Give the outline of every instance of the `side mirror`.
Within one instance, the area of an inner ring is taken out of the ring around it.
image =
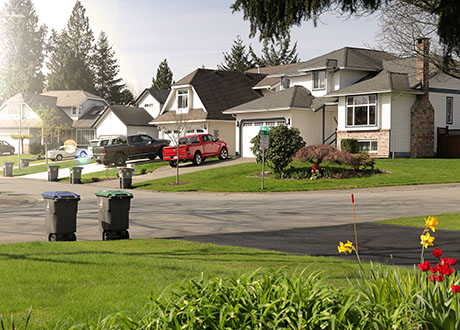
[[[216,142],[220,140],[218,139],[220,138],[216,137],[214,138],[214,142]]]

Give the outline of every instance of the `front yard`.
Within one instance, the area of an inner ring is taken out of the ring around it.
[[[337,189],[347,189],[391,186],[425,184],[449,183],[460,182],[460,159],[377,159],[374,166],[384,172],[368,176],[339,179],[304,180],[265,178],[265,192],[301,191]],[[249,163],[201,171],[185,174],[180,176],[181,185],[172,185],[175,181],[175,177],[154,180],[136,184],[134,187],[158,191],[205,191],[228,192],[259,192],[261,188],[261,178],[256,176],[261,170],[261,164]],[[291,166],[307,169],[312,167],[309,163],[292,162]]]

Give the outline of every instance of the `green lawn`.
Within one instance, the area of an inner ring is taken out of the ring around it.
[[[0,162],[3,167],[3,162],[14,162],[14,166],[17,166],[18,164],[18,155],[9,155],[7,156],[4,155],[0,156]],[[19,157],[21,157],[21,159],[33,159],[37,157],[37,155],[27,154],[23,154]],[[44,161],[44,159],[39,160],[31,161],[30,164]]]
[[[48,171],[48,168],[46,164],[40,164],[42,165],[38,165],[26,167],[21,169],[22,170],[14,169],[13,172],[13,176],[19,176],[29,174],[44,172]],[[76,162],[75,160],[72,160],[56,162],[49,160],[48,165],[57,165],[61,167],[59,168],[67,168],[73,166],[79,166]],[[92,159],[91,163],[95,162]],[[41,161],[44,162],[44,160]]]
[[[324,190],[329,189],[345,189],[390,186],[460,182],[460,159],[376,159],[376,167],[389,173],[376,174],[368,177],[337,179],[303,180],[282,180],[271,178],[265,178],[265,192]],[[150,181],[135,185],[135,187],[160,191],[216,191],[239,192],[259,192],[261,185],[261,178],[250,176],[261,172],[261,165],[254,163],[241,164],[180,175],[180,181],[188,183],[179,186],[167,185],[176,181],[174,177]],[[311,165],[293,162],[291,166],[302,167],[307,167]]]
[[[445,213],[443,214],[439,214],[431,215],[438,219],[440,229],[452,230],[456,230],[460,231],[460,213]],[[419,227],[423,228],[425,223],[424,219],[429,216],[420,216],[418,217],[408,217],[391,219],[380,221],[378,221],[382,223],[399,225],[415,227]]]
[[[151,240],[144,240],[76,242],[0,244],[0,313],[9,316],[12,312],[16,320],[22,319],[32,305],[32,329],[52,329],[57,323],[80,324],[120,310],[130,312],[140,310],[148,301],[148,296],[156,296],[165,291],[171,291],[185,279],[196,278],[202,273],[206,276],[232,276],[250,272],[260,268],[267,270],[276,270],[284,268],[287,273],[298,272],[306,268],[308,273],[319,270],[324,272],[324,277],[332,285],[347,286],[346,277],[353,278],[358,267],[356,263],[334,258],[297,256],[267,251],[195,243],[173,240]],[[22,328],[20,323],[17,328]]]

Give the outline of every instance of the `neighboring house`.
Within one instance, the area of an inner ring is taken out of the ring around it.
[[[264,78],[265,74],[234,72],[206,69],[197,69],[174,84],[159,116],[150,123],[157,126],[160,130],[159,137],[171,139],[171,135],[178,128],[178,124],[187,125],[186,133],[210,133],[228,143],[230,155],[235,153],[235,119],[232,115],[223,113],[223,111],[243,103],[255,100],[262,96],[261,92],[252,88]]]
[[[102,115],[98,117],[92,126],[97,130],[97,138],[103,137],[133,134],[146,134],[156,138],[157,130],[156,128],[148,123],[153,120],[153,117],[143,108],[128,106],[113,105],[105,109]]]
[[[254,87],[264,94],[263,98],[223,111],[236,117],[236,150],[245,157],[253,157],[250,140],[257,134],[261,126],[276,126],[281,124],[299,128],[302,136],[308,145],[322,143],[328,143],[340,146],[340,141],[345,138],[354,138],[358,140],[361,149],[376,157],[402,156],[419,157],[432,157],[436,150],[436,139],[435,132],[438,127],[460,128],[460,80],[448,77],[442,74],[428,75],[428,63],[423,61],[422,57],[402,59],[381,51],[346,47],[310,60],[286,67],[279,67]],[[419,46],[428,52],[428,39],[419,40]]]
[[[154,118],[158,117],[170,91],[168,90],[162,90],[150,88],[146,88],[137,98],[133,103],[137,107],[143,108]]]

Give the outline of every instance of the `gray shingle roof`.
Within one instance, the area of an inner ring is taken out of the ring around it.
[[[154,118],[143,108],[117,105],[113,105],[108,108],[127,126],[149,126],[149,122]]]
[[[72,127],[77,128],[91,128],[102,114],[106,108],[105,106],[95,106],[90,109],[78,120],[74,120],[72,126]]]
[[[78,106],[88,98],[100,100],[105,101],[104,99],[98,96],[82,90],[60,90],[56,91],[48,91],[40,95],[48,96],[57,97],[57,107],[69,107]]]
[[[146,88],[134,101],[133,104],[139,105],[138,103],[141,97],[146,93],[148,93],[153,97],[162,105],[164,104],[169,94],[170,90],[162,90],[150,88]]]
[[[72,119],[61,109],[57,105],[57,98],[49,96],[32,94],[27,92],[23,97],[24,102],[29,105],[33,109],[42,106],[49,109],[55,109],[55,114],[56,118],[55,123],[58,125],[66,125],[70,127],[72,123]]]
[[[207,120],[208,118],[208,113],[206,112],[202,109],[192,109],[192,110],[185,114],[178,114],[177,115],[175,111],[169,111],[158,117],[150,123],[155,124],[163,123],[181,121],[181,120],[188,121],[192,121]]]

